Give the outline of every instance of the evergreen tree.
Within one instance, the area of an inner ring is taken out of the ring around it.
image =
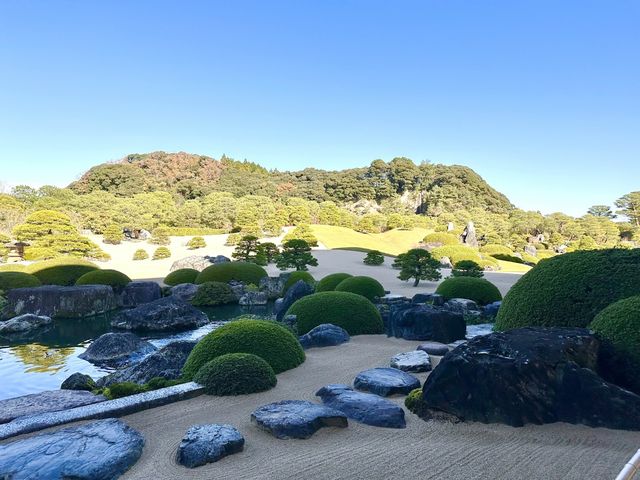
[[[304,271],[308,270],[307,266],[317,266],[318,262],[316,258],[311,255],[311,248],[307,242],[299,239],[292,239],[284,243],[281,252],[276,258],[276,264],[279,269],[284,270],[290,268],[294,268],[298,271]]]
[[[442,276],[439,269],[440,265],[438,261],[427,251],[422,249],[412,249],[407,252],[399,255],[395,260],[393,264],[393,268],[400,268],[400,272],[398,278],[405,281],[413,278],[414,282],[413,287],[418,286],[420,280],[438,281]]]

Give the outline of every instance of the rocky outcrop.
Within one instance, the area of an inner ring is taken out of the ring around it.
[[[178,463],[189,468],[193,468],[217,461],[229,455],[243,451],[245,441],[244,438],[236,428],[230,425],[211,424],[209,425],[199,425],[191,427],[186,433],[179,445],[176,458]]]
[[[274,311],[277,320],[282,320],[287,311],[294,302],[303,297],[314,293],[314,287],[303,281],[299,280],[288,289],[284,297],[276,301]]]
[[[0,424],[8,422],[19,417],[36,415],[42,413],[59,411],[100,402],[107,399],[101,395],[95,395],[86,391],[60,390],[53,390],[12,398],[0,401]]]
[[[97,387],[95,381],[88,375],[83,374],[79,372],[75,372],[64,380],[60,388],[64,390],[91,391]]]
[[[323,347],[339,345],[349,341],[350,337],[347,331],[340,327],[332,324],[321,324],[311,330],[306,334],[299,337],[299,341],[304,349],[316,347]]]
[[[287,272],[283,272],[277,277],[265,277],[261,278],[259,285],[260,290],[266,293],[269,300],[274,300],[280,297],[284,288],[285,284],[291,274]]]
[[[131,330],[154,331],[159,331],[189,329],[197,328],[208,323],[208,316],[200,310],[187,303],[172,296],[169,296],[137,307],[133,309],[121,312],[112,319],[111,325],[116,328]]]
[[[385,320],[386,335],[411,340],[429,340],[444,343],[450,343],[465,338],[466,326],[463,315],[429,305],[422,305],[402,304],[391,308]]]
[[[35,329],[50,325],[53,323],[51,317],[45,316],[40,316],[32,314],[24,314],[5,321],[0,321],[0,335],[9,335],[29,332]]]
[[[416,377],[396,368],[389,368],[383,367],[365,370],[359,373],[354,380],[354,389],[365,391],[386,397],[397,394],[406,395],[415,389],[421,386],[420,382]]]
[[[390,367],[407,372],[419,373],[429,371],[433,368],[432,367],[429,354],[422,350],[417,349],[413,351],[398,354],[392,357],[390,363]]]
[[[132,361],[137,357],[141,357],[156,350],[152,344],[131,333],[105,333],[92,342],[85,352],[79,355],[79,357],[93,364],[110,366],[115,367]]]
[[[179,284],[174,286],[170,288],[171,295],[185,302],[190,303],[195,296],[198,290],[198,285],[189,283]]]
[[[158,283],[150,281],[135,281],[127,284],[120,292],[116,294],[116,299],[118,307],[125,308],[132,308],[161,298],[162,294],[161,289]]]

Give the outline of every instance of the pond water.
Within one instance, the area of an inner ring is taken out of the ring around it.
[[[123,331],[114,329],[108,324],[113,313],[105,315],[80,319],[56,319],[51,327],[33,333],[27,338],[0,338],[0,400],[47,390],[58,389],[63,381],[71,374],[77,372],[87,374],[96,379],[109,373],[112,369],[96,366],[78,357],[98,336],[111,331]],[[175,340],[198,339],[227,321],[240,315],[248,313],[263,316],[272,315],[273,303],[263,307],[242,307],[237,305],[203,308],[212,322],[197,329],[178,332],[145,333],[139,335],[159,348]]]

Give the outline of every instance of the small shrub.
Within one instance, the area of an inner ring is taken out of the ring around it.
[[[113,224],[106,227],[103,233],[103,243],[112,244],[117,245],[121,243],[124,238],[123,229],[117,225]]]
[[[164,227],[158,227],[152,231],[152,235],[148,242],[152,244],[161,245],[170,245],[170,232],[168,228]]]
[[[164,377],[154,377],[145,384],[146,390],[156,390],[173,386],[185,383],[185,380],[181,379],[177,379],[171,380]]]
[[[201,273],[197,270],[192,268],[182,268],[169,273],[164,279],[163,283],[170,286],[174,286],[179,284],[190,283],[195,283],[195,278]]]
[[[316,292],[334,291],[337,285],[346,279],[352,277],[352,275],[345,273],[335,273],[326,276],[319,281],[316,286]]]
[[[6,292],[12,289],[18,288],[35,287],[42,285],[41,281],[36,277],[30,274],[23,272],[16,272],[4,271],[0,273],[0,291]]]
[[[213,235],[217,235],[226,233],[225,229],[206,228],[194,227],[163,227],[169,236],[194,236]]]
[[[474,261],[479,264],[482,258],[477,250],[464,245],[447,245],[434,248],[431,252],[432,256],[438,260],[440,260],[444,257],[448,257],[453,264],[463,260],[467,260]]]
[[[305,271],[293,271],[289,276],[287,280],[284,285],[282,293],[284,295],[290,287],[296,283],[301,280],[315,288],[316,282],[312,275]]]
[[[218,357],[204,364],[198,371],[194,378],[195,382],[204,386],[206,394],[219,396],[230,395],[240,395],[265,391],[275,387],[277,380],[273,368],[262,358],[253,354],[239,353],[230,353]]]
[[[205,282],[214,281],[226,283],[232,280],[243,282],[246,284],[252,283],[258,286],[261,278],[268,276],[266,270],[260,266],[252,263],[244,262],[224,262],[226,263],[214,264],[204,269],[197,277],[195,283],[200,284]]]
[[[190,239],[187,244],[187,248],[191,250],[197,249],[204,248],[207,246],[204,238],[200,236],[197,236]]]
[[[196,293],[191,302],[194,306],[214,306],[237,302],[238,299],[229,285],[221,282],[207,282],[200,284]]]
[[[28,272],[37,277],[43,285],[49,285],[70,286],[74,285],[81,276],[91,271],[98,270],[97,266],[91,262],[74,257],[62,257],[54,259],[40,262],[32,264],[27,267]]]
[[[436,293],[442,295],[445,299],[458,298],[463,298],[472,300],[481,305],[485,305],[502,299],[502,296],[496,286],[484,278],[468,277],[451,277],[444,280],[436,289]]]
[[[525,252],[524,252],[520,255],[522,255],[522,259],[526,264],[533,265],[537,264],[539,260],[538,258]]]
[[[404,403],[406,408],[411,412],[416,414],[416,408],[419,402],[421,402],[422,396],[422,388],[417,388],[412,390],[405,399]]]
[[[153,254],[152,259],[152,260],[156,260],[165,259],[171,257],[171,251],[166,247],[158,247]]]
[[[449,245],[458,245],[460,242],[457,236],[453,234],[449,233],[441,232],[435,232],[429,234],[424,237],[423,242],[429,244]]]
[[[131,280],[128,276],[123,273],[116,270],[108,269],[103,270],[95,270],[88,272],[83,275],[76,281],[75,285],[109,285],[115,290],[122,290]]]
[[[381,297],[385,295],[384,287],[374,278],[366,276],[355,276],[346,279],[336,286],[335,291],[355,293],[364,297],[373,302],[376,297]]]
[[[103,391],[103,394],[109,399],[115,399],[133,395],[145,392],[147,390],[144,385],[139,385],[135,383],[131,382],[123,382],[119,383],[113,384]]]
[[[372,250],[368,252],[363,261],[366,265],[370,265],[375,266],[382,265],[384,262],[384,255],[380,251],[376,250]]]
[[[149,254],[143,249],[138,249],[134,252],[133,259],[135,261],[144,260],[149,258]]]
[[[473,277],[479,278],[484,276],[484,271],[482,267],[477,263],[473,261],[469,260],[463,260],[458,262],[454,265],[451,273],[455,277],[460,277],[464,276]]]
[[[242,234],[238,232],[239,233],[231,233],[229,234],[225,243],[225,246],[237,246],[243,236]]]

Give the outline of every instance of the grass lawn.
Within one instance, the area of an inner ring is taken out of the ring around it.
[[[505,261],[501,260],[497,260],[501,268],[500,270],[501,272],[524,273],[528,272],[532,267],[526,265],[513,262]]]

